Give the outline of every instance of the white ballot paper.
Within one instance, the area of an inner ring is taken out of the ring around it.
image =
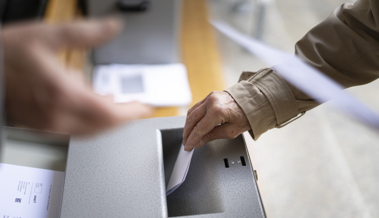
[[[177,158],[171,175],[166,189],[166,193],[167,197],[169,195],[173,192],[185,181],[189,168],[193,153],[195,149],[193,149],[190,151],[185,151],[184,149],[184,145],[182,144]]]
[[[155,65],[125,65],[121,64],[101,65],[96,67],[94,71],[93,84],[94,91],[101,95],[113,95],[115,102],[120,103],[135,101],[138,101],[155,106],[185,106],[190,105],[192,98],[185,65],[178,63],[173,64]]]
[[[13,165],[0,163],[0,218],[32,218],[36,217],[41,218],[54,218],[60,216],[61,201],[64,179],[64,172]]]
[[[379,115],[352,96],[343,91],[343,87],[312,67],[308,65],[296,56],[277,50],[261,43],[239,32],[222,22],[218,21],[211,21],[212,25],[222,33],[270,65],[274,65],[272,68],[286,80],[319,102],[322,103],[332,99],[333,106],[356,118],[365,124],[366,124],[379,130]]]

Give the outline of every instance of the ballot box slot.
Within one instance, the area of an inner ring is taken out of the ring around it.
[[[242,166],[246,166],[245,158],[242,156],[240,156],[241,161],[242,165]]]
[[[225,168],[229,168],[229,163],[227,158],[224,158],[224,160]]]
[[[224,204],[222,195],[220,193],[220,183],[218,177],[218,173],[215,169],[215,165],[220,164],[220,158],[212,157],[210,147],[203,147],[205,148],[196,149],[193,155],[190,167],[186,179],[183,184],[170,195],[166,196],[168,215],[170,217],[185,216],[206,214],[223,213],[224,211]],[[182,145],[182,140],[183,128],[171,129],[160,130],[162,139],[163,154],[165,178],[165,182],[166,188],[170,178],[179,150]],[[223,165],[220,166],[224,169]]]

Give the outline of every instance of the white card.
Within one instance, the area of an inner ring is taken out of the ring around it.
[[[65,174],[64,172],[28,167],[12,165],[0,163],[0,217],[11,218],[25,218],[29,217],[48,218],[54,218],[60,216],[61,201]]]
[[[343,87],[332,80],[317,70],[310,66],[294,55],[279,51],[255,40],[239,32],[222,22],[216,21],[212,21],[212,25],[222,33],[270,65],[274,65],[272,68],[286,80],[319,102],[322,103],[332,99],[333,106],[356,118],[362,122],[374,128],[379,129],[379,115],[352,96],[343,91]]]
[[[177,158],[171,175],[166,189],[166,194],[167,196],[171,194],[173,192],[185,181],[190,165],[193,153],[195,149],[193,149],[190,151],[185,151],[184,148],[183,144],[182,144]]]

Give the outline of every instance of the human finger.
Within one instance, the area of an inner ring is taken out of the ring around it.
[[[87,123],[92,126],[100,129],[108,127],[115,126],[124,122],[144,117],[152,113],[152,107],[139,102],[121,103],[111,103],[107,97],[99,96],[89,92],[91,90],[87,90],[88,93],[84,94],[81,101],[87,103],[79,105],[82,107],[73,110],[78,110],[77,113],[79,117],[83,122]]]
[[[201,119],[205,116],[206,112],[206,104],[204,103],[195,109],[192,113],[187,116],[186,121],[183,132],[183,144],[186,145],[187,141],[187,139],[192,131],[193,131],[193,129]]]
[[[191,132],[194,125],[191,125],[192,121],[192,118],[190,117],[191,113],[201,106],[207,99],[211,93],[204,98],[204,99],[199,102],[197,102],[194,106],[189,109],[187,113],[187,117],[183,132],[183,144],[185,145],[187,139],[190,133]]]
[[[200,141],[201,144],[201,139],[213,129],[220,124],[221,120],[219,116],[215,113],[208,111],[204,117],[200,120],[192,130],[186,142],[185,146],[185,150],[188,151],[192,150]]]
[[[73,128],[72,133],[79,134],[91,134],[103,129],[119,125],[124,122],[146,116],[150,114],[152,109],[148,106],[137,102],[118,104],[114,103],[109,96],[102,96],[95,94],[91,88],[85,84],[79,82],[73,78],[66,75],[59,81],[62,88],[61,95],[65,95],[60,104],[63,112],[64,111],[77,120],[76,124],[69,125]]]
[[[86,115],[81,114],[76,116],[77,121],[77,125],[73,127],[73,134],[80,135],[90,135],[101,131],[108,128],[115,127],[125,122],[143,117],[145,117],[151,113],[151,107],[138,102],[133,102],[120,105],[114,104],[111,106],[121,110],[122,113],[115,112],[113,111],[109,112],[105,112],[98,108],[94,108]]]
[[[217,126],[208,133],[202,137],[202,139],[194,146],[196,149],[201,147],[205,144],[211,141],[218,139],[231,139],[235,138],[240,134],[243,132],[238,132],[234,124],[230,123],[227,123]]]
[[[148,116],[152,111],[151,107],[138,102],[130,102],[132,103],[118,104],[114,104],[111,106],[117,109],[110,113],[100,114],[93,111],[92,115],[98,114],[95,116],[83,116],[79,117],[80,123],[83,124],[80,128],[76,128],[74,133],[78,135],[89,135],[94,134],[108,128],[115,127],[121,124],[131,120],[140,118]]]
[[[120,120],[120,122],[124,122],[144,117],[146,117],[152,113],[153,109],[153,107],[142,103],[140,102],[131,102],[129,103],[117,104],[113,104],[112,107],[117,120]]]
[[[95,20],[88,20],[78,21],[70,23],[52,26],[52,27],[56,34],[56,41],[58,48],[61,47],[89,48],[102,44],[115,36],[120,32],[122,28],[122,24],[120,20],[113,18],[105,18],[107,19]]]
[[[194,110],[204,103],[213,92],[211,92],[211,93],[207,95],[204,99],[198,102],[188,110],[187,115],[187,116],[191,114]]]
[[[111,103],[114,103],[114,95],[112,94],[108,94],[104,96],[100,96],[103,98],[107,101]]]

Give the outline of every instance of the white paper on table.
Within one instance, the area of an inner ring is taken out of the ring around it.
[[[10,217],[25,218],[29,217],[50,218],[60,217],[61,202],[63,187],[65,173],[57,171],[42,169],[6,164],[0,163],[0,217]]]
[[[173,192],[185,181],[190,165],[193,153],[195,149],[193,149],[190,151],[185,151],[184,149],[184,145],[181,145],[181,147],[174,165],[174,167],[167,186],[166,190],[166,194],[167,196],[171,194]]]
[[[93,85],[95,92],[101,95],[113,95],[115,102],[120,103],[135,101],[138,101],[155,106],[186,106],[190,104],[192,100],[186,69],[184,65],[179,63],[173,63],[175,64],[153,65],[125,65],[121,64],[101,65],[95,68],[93,80]]]
[[[343,91],[343,87],[332,80],[317,70],[310,66],[294,55],[279,51],[255,40],[239,32],[222,22],[218,21],[211,21],[212,25],[222,33],[270,65],[274,65],[272,68],[286,80],[319,102],[322,103],[332,99],[333,106],[356,118],[365,124],[366,124],[379,130],[379,115],[352,96]]]

